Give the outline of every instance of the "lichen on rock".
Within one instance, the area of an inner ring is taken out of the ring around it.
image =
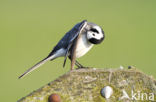
[[[156,101],[156,82],[153,78],[148,76],[142,72],[139,71],[135,69],[106,69],[98,68],[100,69],[92,68],[81,68],[83,69],[79,69],[73,70],[67,73],[53,81],[39,89],[33,92],[27,96],[19,100],[18,102],[48,102],[48,97],[52,94],[56,93],[57,94],[61,97],[62,102],[135,102],[142,101],[140,102],[145,102]],[[112,87],[113,91],[113,93],[109,99],[105,99],[100,93],[101,89],[108,85]],[[128,95],[126,97],[125,93],[126,94]],[[152,94],[153,95],[155,96],[153,98]]]

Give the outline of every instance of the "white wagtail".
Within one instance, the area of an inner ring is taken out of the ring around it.
[[[18,77],[20,78],[26,75],[32,71],[36,69],[42,65],[46,62],[50,60],[54,60],[55,58],[62,57],[62,56],[65,57],[63,67],[64,67],[66,62],[67,56],[71,61],[71,70],[73,69],[75,64],[80,68],[83,67],[77,60],[76,62],[76,58],[78,58],[86,54],[95,44],[99,44],[103,41],[105,36],[104,37],[104,32],[101,27],[93,23],[88,22],[85,20],[77,24],[68,32],[64,35],[64,36],[53,49],[48,56],[33,66],[29,69],[23,74],[20,76]]]

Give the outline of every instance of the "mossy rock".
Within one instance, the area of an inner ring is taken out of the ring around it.
[[[101,69],[91,68],[84,68],[82,69],[77,69],[69,72],[46,85],[39,89],[33,92],[27,96],[19,100],[18,102],[48,102],[48,97],[52,94],[56,93],[57,94],[61,97],[61,102],[147,102],[156,101],[156,80],[153,79],[153,77],[148,76],[142,72],[139,71],[135,69],[105,69],[99,68]],[[100,93],[101,89],[105,87],[106,86],[110,86],[113,88],[113,92],[112,96],[108,99],[103,98]],[[123,90],[130,97],[123,97]],[[132,96],[135,95],[135,97]]]

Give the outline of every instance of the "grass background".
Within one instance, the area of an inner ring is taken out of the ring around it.
[[[156,32],[156,0],[92,0],[80,0],[76,1],[70,0],[66,1],[56,0],[0,0],[0,68],[0,101],[7,102],[11,101],[14,102],[36,89],[42,86],[62,75],[70,69],[70,61],[68,60],[65,68],[62,68],[63,58],[59,58],[51,62],[46,63],[46,64],[26,77],[18,81],[18,76],[24,72],[28,68],[49,54],[52,49],[57,43],[63,35],[77,23],[85,19],[86,19],[99,25],[104,29],[106,37],[104,41],[101,45],[94,46],[90,52],[83,57],[78,60],[85,66],[91,66],[99,68],[116,68],[121,65],[127,68],[128,65],[132,65],[136,67],[146,73],[155,77],[156,77]]]

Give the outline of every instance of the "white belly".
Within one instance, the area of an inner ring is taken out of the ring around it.
[[[78,58],[86,54],[93,46],[94,45],[90,43],[86,38],[86,34],[82,34],[82,36],[81,34],[77,43],[76,54],[76,58]]]

